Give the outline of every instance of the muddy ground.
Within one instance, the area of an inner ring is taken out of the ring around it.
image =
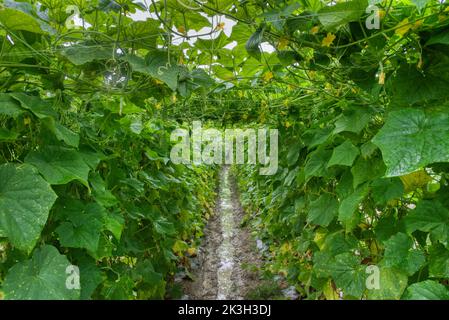
[[[259,285],[260,281],[258,271],[261,261],[255,242],[251,237],[248,229],[240,227],[244,216],[244,212],[240,204],[236,183],[228,167],[224,166],[220,173],[220,184],[215,214],[211,217],[205,230],[205,235],[197,256],[192,264],[192,270],[193,280],[183,280],[184,294],[183,299],[225,299],[236,300],[245,299],[248,293]]]

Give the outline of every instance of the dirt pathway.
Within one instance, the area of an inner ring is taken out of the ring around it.
[[[185,293],[184,299],[229,299],[233,300],[244,299],[247,293],[258,285],[259,279],[257,272],[251,271],[251,266],[258,266],[260,262],[254,242],[246,229],[240,227],[244,214],[239,201],[235,182],[229,171],[229,167],[225,166],[220,173],[220,186],[215,215],[210,219],[205,231],[205,236],[196,261],[198,266],[194,272],[194,280],[184,284]]]

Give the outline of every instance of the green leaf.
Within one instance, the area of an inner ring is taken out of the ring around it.
[[[338,220],[342,223],[346,230],[348,232],[352,231],[358,223],[359,221],[358,206],[363,200],[367,194],[369,189],[367,184],[364,184],[356,189],[353,193],[346,198],[341,201],[340,206],[338,210]]]
[[[121,276],[117,281],[113,281],[106,282],[102,290],[102,294],[106,299],[115,300],[128,300],[135,299],[133,295],[134,282],[130,277],[126,276]]]
[[[48,146],[36,151],[30,152],[25,159],[26,162],[32,164],[37,167],[46,180],[51,184],[57,185],[69,183],[71,181],[78,180],[88,188],[88,174],[90,169],[79,152],[75,150],[67,148],[52,146]]]
[[[384,161],[387,167],[387,171],[386,175],[390,177],[404,175],[417,170],[429,164],[437,162],[449,162],[449,114],[446,112],[427,112],[422,109],[402,109],[404,110],[394,111],[390,113],[384,126],[372,140],[381,149]]]
[[[150,50],[145,59],[145,60],[137,56],[131,55],[127,55],[122,59],[130,63],[134,71],[150,75],[151,76],[166,83],[169,88],[173,90],[176,90],[178,86],[178,79],[183,75],[188,74],[186,69],[177,65],[173,59],[168,59],[169,56],[167,52],[162,50]]]
[[[48,117],[57,118],[57,115],[50,104],[46,101],[37,96],[31,96],[24,93],[13,93],[9,94],[15,99],[20,102],[22,107],[26,109],[31,111],[35,116],[41,119]]]
[[[407,286],[408,279],[407,275],[393,268],[383,267],[385,266],[379,266],[379,289],[375,288],[367,290],[367,295],[368,299],[379,300],[399,300]]]
[[[112,59],[113,53],[113,48],[111,47],[100,45],[92,45],[92,46],[85,44],[73,44],[64,48],[59,51],[61,55],[65,57],[72,63],[76,65],[81,65],[97,60],[105,60]]]
[[[111,232],[117,240],[120,240],[121,236],[122,233],[125,226],[125,221],[123,217],[123,216],[118,213],[107,213],[104,219],[105,219],[105,229]]]
[[[377,205],[387,204],[386,203],[391,200],[396,199],[402,196],[404,192],[404,189],[402,181],[399,178],[396,177],[392,178],[382,178],[374,180],[371,185],[372,195],[373,199]]]
[[[8,94],[4,93],[0,93],[0,113],[1,115],[5,115],[14,118],[16,118],[23,113],[23,111],[15,100]]]
[[[438,201],[423,200],[418,203],[417,207],[404,218],[404,221],[408,234],[418,230],[425,232],[430,232],[433,237],[448,247],[449,223],[449,210]]]
[[[449,57],[442,55],[436,56],[433,60],[427,64],[429,67],[424,70],[419,70],[414,66],[407,64],[401,66],[394,76],[390,77],[386,84],[387,91],[392,98],[393,104],[400,106],[408,106],[426,103],[434,100],[447,98],[449,94],[446,89],[448,80],[447,71],[449,68]]]
[[[449,300],[449,290],[443,285],[435,281],[431,280],[428,280],[413,284],[408,287],[406,292],[404,295],[404,299],[409,300]]]
[[[63,141],[69,146],[77,148],[79,145],[79,140],[80,138],[78,134],[72,131],[54,120],[54,118],[46,118],[42,120],[48,127],[51,132],[53,132],[58,140]]]
[[[327,172],[327,168],[326,166],[331,156],[331,150],[318,149],[313,152],[309,154],[309,158],[306,163],[304,168],[305,174],[305,178],[307,179],[311,177],[320,177],[325,176]]]
[[[0,24],[4,26],[9,30],[14,31],[26,31],[34,33],[38,33],[42,34],[47,33],[40,28],[42,23],[38,22],[35,18],[28,14],[24,12],[11,8],[7,8],[0,5]]]
[[[22,250],[30,251],[34,247],[47,220],[49,212],[53,204],[57,197],[49,185],[38,173],[36,169],[29,165],[16,166],[12,164],[2,164],[0,168],[0,233],[7,237],[14,246]]]
[[[429,249],[429,259],[428,257],[429,265],[429,277],[436,278],[449,278],[449,251],[441,245],[437,244]]]
[[[384,174],[385,170],[385,165],[381,160],[376,158],[372,159],[366,159],[359,157],[355,164],[351,169],[351,172],[353,176],[353,187],[355,188],[359,185],[363,183],[374,179],[380,177]]]
[[[349,140],[347,140],[334,149],[331,158],[328,163],[327,166],[328,167],[335,165],[353,166],[352,165],[353,163],[357,156],[358,156],[359,152],[358,148],[353,145]]]
[[[59,240],[62,246],[74,248],[84,248],[93,252],[97,251],[101,233],[103,226],[102,216],[106,215],[105,209],[95,203],[84,205],[81,202],[80,205],[76,205],[76,208],[68,208],[65,205],[65,210],[67,210],[67,221],[65,221],[55,230],[59,237]]]
[[[249,55],[253,57],[258,60],[262,59],[261,58],[261,53],[260,46],[263,41],[264,34],[265,28],[263,25],[262,27],[258,28],[251,36],[246,43],[245,47]]]
[[[342,289],[345,295],[348,295],[353,297],[360,298],[365,290],[365,280],[366,282],[365,266],[361,263],[360,258],[351,253],[344,253],[336,256],[334,261],[331,261],[328,267],[329,268],[329,272],[334,280],[337,287]]]
[[[383,261],[386,267],[392,267],[396,269],[405,273],[410,276],[416,272],[424,265],[425,259],[423,252],[417,249],[413,249],[413,241],[410,237],[403,233],[397,233],[396,235],[392,236],[389,240],[385,241],[385,249]]]
[[[440,44],[449,45],[449,33],[446,31],[444,31],[431,36],[430,39],[426,42],[426,46],[437,44]]]
[[[318,17],[321,23],[325,28],[327,30],[332,31],[341,26],[353,21],[358,21],[363,14],[364,14],[368,4],[366,0],[353,0],[355,1],[341,2],[334,5],[323,7],[318,13]]]
[[[334,197],[329,194],[325,193],[316,200],[311,203],[308,214],[307,221],[310,223],[322,226],[328,226],[337,214],[338,206],[338,202]]]
[[[99,173],[95,172],[95,173],[91,174],[89,181],[92,187],[94,197],[97,202],[98,203],[105,207],[112,207],[116,205],[117,205],[118,201],[116,197],[114,196],[110,190],[108,190],[105,182],[102,178]]]
[[[11,268],[6,276],[3,286],[6,299],[13,300],[61,300],[78,299],[80,295],[80,291],[76,289],[67,289],[66,284],[67,277],[66,270],[71,264],[64,255],[61,255],[55,247],[49,245],[45,245],[35,251],[31,259],[17,263]]]
[[[19,135],[19,133],[2,128],[0,128],[0,141],[13,141],[17,139]]]
[[[335,124],[335,128],[333,131],[334,134],[347,131],[349,132],[360,133],[365,127],[369,122],[371,118],[371,111],[364,109],[356,109],[354,110],[345,111],[336,121]]]
[[[80,290],[81,288],[80,299],[85,300],[90,299],[93,293],[99,284],[103,282],[103,275],[101,271],[97,266],[95,260],[86,256],[78,263],[78,265],[80,272]]]

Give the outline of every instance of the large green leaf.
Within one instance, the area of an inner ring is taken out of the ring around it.
[[[313,177],[321,177],[326,175],[327,171],[327,164],[331,156],[331,150],[318,149],[311,153],[310,152],[309,158],[306,163],[304,169],[306,179]]]
[[[369,122],[371,118],[371,111],[368,109],[354,109],[350,110],[346,110],[336,121],[335,124],[335,128],[333,131],[334,134],[346,131],[358,133],[362,131]]]
[[[26,109],[31,111],[35,116],[41,119],[48,117],[57,118],[57,115],[50,104],[46,101],[37,96],[33,96],[20,92],[16,92],[9,95],[20,102],[22,107]]]
[[[178,79],[182,76],[188,73],[183,67],[177,65],[173,59],[169,60],[169,56],[168,52],[161,50],[151,50],[144,59],[134,55],[128,55],[122,58],[131,64],[133,71],[147,74],[166,83],[168,87],[173,90],[176,90],[178,86]]]
[[[406,216],[404,220],[407,232],[411,233],[417,230],[425,232],[430,232],[433,237],[448,247],[449,225],[449,210],[442,205],[439,201],[423,200],[418,203],[416,208]]]
[[[334,280],[337,287],[342,289],[345,295],[348,295],[353,297],[360,298],[362,295],[366,287],[365,286],[366,279],[365,266],[361,263],[360,258],[351,253],[344,253],[336,256],[334,261],[331,262],[328,267],[329,268],[329,272]]]
[[[425,261],[425,258],[423,252],[417,249],[413,249],[413,241],[410,237],[403,233],[398,233],[385,242],[385,251],[384,255],[383,262],[386,267],[390,267],[394,268],[411,276],[421,268]]]
[[[101,271],[97,266],[95,260],[87,257],[83,257],[81,261],[77,263],[80,271],[80,287],[81,291],[80,295],[80,299],[85,300],[90,299],[92,294],[98,286],[103,280],[103,275]]]
[[[395,177],[393,178],[380,178],[373,181],[371,185],[372,197],[376,204],[380,205],[385,204],[389,201],[402,196],[404,189],[402,181],[399,178]]]
[[[381,300],[396,300],[400,299],[403,293],[407,286],[408,278],[406,274],[395,269],[382,266],[379,266],[379,288],[372,288],[367,291],[367,295],[368,299]]]
[[[36,21],[37,19],[26,13],[19,10],[12,8],[7,8],[0,5],[0,24],[4,26],[9,30],[14,31],[26,31],[34,33],[39,33],[43,34],[46,32],[40,26],[44,23]]]
[[[78,180],[88,187],[88,174],[90,170],[79,151],[72,149],[54,146],[48,146],[36,151],[30,152],[25,159],[26,162],[32,164],[38,168],[41,173],[50,184],[65,184],[73,180]]]
[[[382,160],[377,158],[371,159],[366,159],[359,157],[352,168],[351,167],[351,172],[353,176],[353,187],[356,188],[363,183],[382,176],[385,171],[385,166]]]
[[[0,93],[0,114],[8,116],[15,118],[21,114],[23,113],[23,111],[18,104],[11,96],[10,94]]]
[[[384,126],[372,140],[381,149],[384,161],[387,167],[386,176],[391,177],[404,175],[410,173],[435,162],[445,162],[449,161],[449,114],[446,112],[434,112],[411,108],[391,112],[388,116],[387,121]]]
[[[60,242],[62,246],[76,248],[84,248],[93,252],[97,251],[99,243],[101,232],[103,229],[103,222],[106,215],[105,209],[95,203],[85,205],[80,202],[74,202],[75,208],[69,208],[65,207],[67,219],[55,230],[59,237]]]
[[[368,185],[364,184],[359,187],[350,195],[346,198],[341,201],[338,211],[338,219],[343,225],[348,232],[353,230],[359,221],[360,216],[358,212],[358,207],[368,193]]]
[[[429,276],[433,278],[449,278],[449,251],[441,245],[439,244],[434,246],[429,249]]]
[[[63,48],[60,50],[60,54],[67,58],[71,62],[76,65],[81,65],[97,60],[103,60],[112,59],[113,53],[113,48],[109,46],[99,45],[78,44],[74,44]]]
[[[24,165],[16,166],[12,164],[2,164],[0,168],[0,233],[8,237],[12,244],[17,248],[29,251],[34,247],[47,220],[49,212],[53,204],[56,199],[56,195],[48,184],[38,173],[36,169],[29,165]]]
[[[430,280],[426,280],[421,282],[412,284],[408,287],[406,292],[404,295],[404,299],[409,300],[449,300],[449,290],[443,285],[435,281]]]
[[[351,166],[359,153],[359,152],[358,148],[353,145],[350,140],[347,140],[334,149],[331,158],[326,166],[329,167],[333,165],[338,165]]]
[[[46,245],[36,250],[31,259],[17,263],[9,271],[5,279],[3,287],[6,299],[15,300],[61,300],[78,299],[80,295],[79,289],[67,289],[66,284],[68,275],[66,271],[71,264],[63,254],[62,256],[54,246]]]
[[[321,195],[318,199],[311,203],[307,219],[308,222],[314,224],[324,226],[328,226],[329,224],[334,218],[337,214],[338,206],[338,202],[334,197],[329,194],[325,193],[326,194]]]
[[[319,11],[317,15],[320,21],[327,30],[333,30],[352,21],[357,21],[364,14],[369,2],[365,0],[354,0],[352,1],[344,2],[340,2],[334,5],[326,6]]]
[[[435,54],[435,56],[432,55],[428,58],[431,59],[424,70],[420,70],[413,66],[406,64],[402,65],[396,73],[395,76],[390,78],[386,83],[386,87],[391,97],[393,104],[401,106],[409,106],[423,104],[439,99],[444,99],[448,97],[447,87],[449,66],[449,57],[443,54]]]

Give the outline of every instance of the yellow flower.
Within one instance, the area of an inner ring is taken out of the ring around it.
[[[24,125],[29,125],[31,123],[31,119],[29,117],[25,117],[27,118],[24,118]]]
[[[288,46],[289,42],[290,41],[286,38],[282,37],[279,41],[277,47],[279,50],[283,50],[284,49]]]
[[[160,110],[162,109],[162,105],[159,101],[155,106],[155,109]]]
[[[265,82],[269,82],[273,77],[273,73],[269,71],[267,72],[263,75],[263,79]]]
[[[406,18],[400,22],[397,26],[395,33],[401,36],[403,36],[411,29],[412,25],[409,21],[408,18]]]
[[[285,127],[287,128],[291,127],[291,123],[288,121],[285,122]]]
[[[314,34],[318,33],[320,28],[318,27],[320,26],[315,26],[309,31],[313,34]]]
[[[330,47],[330,46],[335,39],[337,37],[334,34],[330,33],[328,33],[326,37],[322,40],[322,46],[329,47]]]

